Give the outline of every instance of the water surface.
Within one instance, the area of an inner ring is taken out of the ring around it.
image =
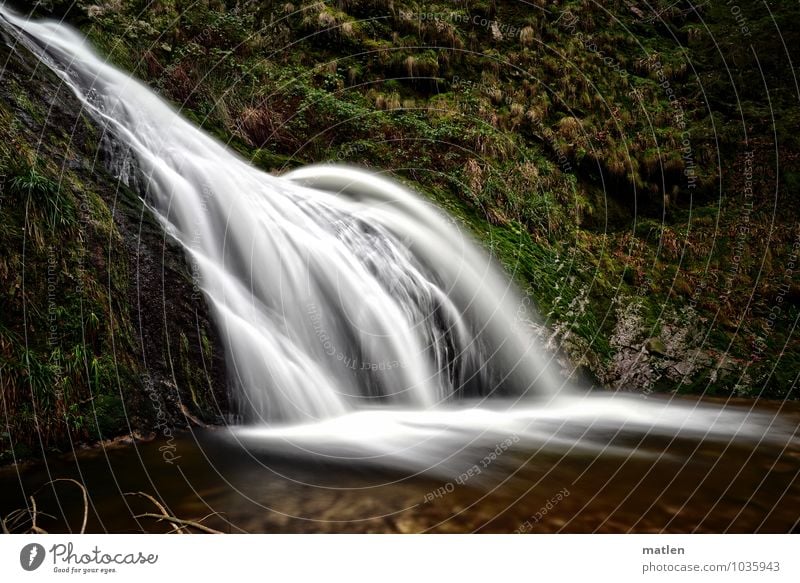
[[[374,458],[303,451],[302,439],[280,444],[220,429],[187,431],[171,443],[159,438],[147,443],[92,449],[50,458],[44,463],[0,469],[1,512],[24,506],[35,490],[38,507],[56,518],[40,520],[40,525],[54,533],[79,528],[82,516],[81,494],[73,484],[59,482],[54,487],[42,486],[52,478],[72,477],[84,481],[91,496],[88,530],[94,532],[166,531],[170,528],[151,519],[135,519],[136,514],[156,511],[151,502],[122,494],[140,490],[154,495],[177,517],[196,520],[212,514],[204,523],[223,532],[781,532],[796,530],[800,513],[800,447],[794,443],[748,439],[726,440],[613,431],[583,425],[587,441],[604,447],[565,447],[560,443],[507,437],[508,448],[474,439],[450,459],[424,472],[405,467],[394,458]],[[754,411],[771,417],[780,408],[782,421],[798,424],[800,405],[766,402],[756,405]],[[581,424],[558,422],[569,434]],[[164,460],[165,450],[177,457],[171,464]],[[557,435],[556,424],[545,429]]]

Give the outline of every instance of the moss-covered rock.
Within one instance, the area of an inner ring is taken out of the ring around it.
[[[0,58],[4,63],[0,93],[0,242],[3,252],[0,267],[0,387],[6,421],[0,441],[1,460],[7,461],[135,431],[152,431],[161,422],[165,428],[186,427],[182,405],[196,417],[212,421],[227,410],[222,353],[202,298],[192,294],[192,282],[181,250],[169,241],[137,195],[119,184],[102,166],[103,155],[96,130],[83,113],[77,100],[59,80],[20,47],[13,50],[0,43]]]
[[[566,369],[614,388],[792,397],[800,345],[793,327],[799,312],[796,276],[791,277],[800,205],[796,88],[784,72],[790,68],[776,23],[792,48],[798,5],[776,2],[770,17],[760,5],[742,7],[737,15],[726,3],[710,3],[687,10],[669,0],[600,3],[566,0],[554,3],[494,2],[431,3],[350,1],[333,3],[199,0],[149,2],[53,2],[39,6],[78,25],[108,58],[146,81],[190,118],[266,171],[280,172],[300,164],[329,161],[353,163],[385,169],[440,204],[492,251],[539,308],[551,346],[562,353]],[[41,99],[17,86],[4,94],[8,106],[2,115],[8,131],[45,122]],[[173,361],[184,361],[180,332],[169,335]],[[5,267],[14,294],[21,265],[11,257]],[[140,263],[151,284],[157,281],[158,258]],[[19,216],[0,225],[12,238],[25,227]],[[115,230],[127,245],[138,236],[117,220]],[[32,244],[41,244],[45,222],[33,221]],[[94,178],[85,172],[74,186],[92,191]],[[45,170],[35,170],[57,182],[57,167]],[[156,242],[161,235],[155,225],[145,232]],[[137,213],[136,198],[129,199],[131,217]],[[145,307],[160,314],[158,301]]]

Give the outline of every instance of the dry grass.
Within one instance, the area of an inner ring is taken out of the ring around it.
[[[568,141],[573,141],[577,138],[582,135],[583,129],[581,121],[577,118],[572,116],[564,116],[558,123],[558,132],[559,136]]]
[[[535,33],[534,29],[530,26],[525,26],[520,32],[519,39],[521,44],[525,47],[530,47],[534,44],[535,38]]]

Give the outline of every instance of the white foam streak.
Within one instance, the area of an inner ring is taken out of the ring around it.
[[[575,396],[550,366],[551,357],[516,319],[521,296],[495,262],[438,209],[394,181],[362,170],[327,165],[303,168],[278,178],[259,171],[185,120],[150,90],[98,57],[81,36],[58,23],[26,21],[0,8],[2,26],[60,76],[103,129],[112,169],[126,184],[138,189],[169,233],[183,245],[222,334],[239,407],[251,425],[237,436],[277,447],[289,446],[318,455],[377,458],[419,468],[433,467],[468,447],[490,445],[513,434],[532,447],[606,448],[596,433],[618,430],[718,438],[755,437],[770,429],[770,420],[740,411],[600,396]]]

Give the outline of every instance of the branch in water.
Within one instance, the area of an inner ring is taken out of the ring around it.
[[[49,482],[44,485],[49,485],[59,481],[70,482],[74,484],[79,487],[82,493],[83,498],[84,508],[83,519],[80,534],[84,534],[85,532],[88,520],[88,510],[89,506],[88,501],[88,495],[85,486],[76,480],[69,478],[59,478]]]
[[[211,534],[223,534],[222,532],[208,527],[197,522],[193,521],[180,519],[176,517],[151,513],[145,513],[135,516],[138,518],[153,518],[159,520],[159,521],[164,520],[178,526],[186,526]]]
[[[202,521],[217,513],[209,514],[198,521],[184,520],[171,515],[167,510],[159,501],[149,494],[142,492],[127,492],[125,496],[140,496],[152,502],[162,514],[148,513],[137,515],[136,518],[153,518],[159,521],[164,520],[172,524],[174,527],[171,533],[184,534],[191,534],[185,527],[190,527],[211,534],[224,534],[221,532],[201,524]]]

